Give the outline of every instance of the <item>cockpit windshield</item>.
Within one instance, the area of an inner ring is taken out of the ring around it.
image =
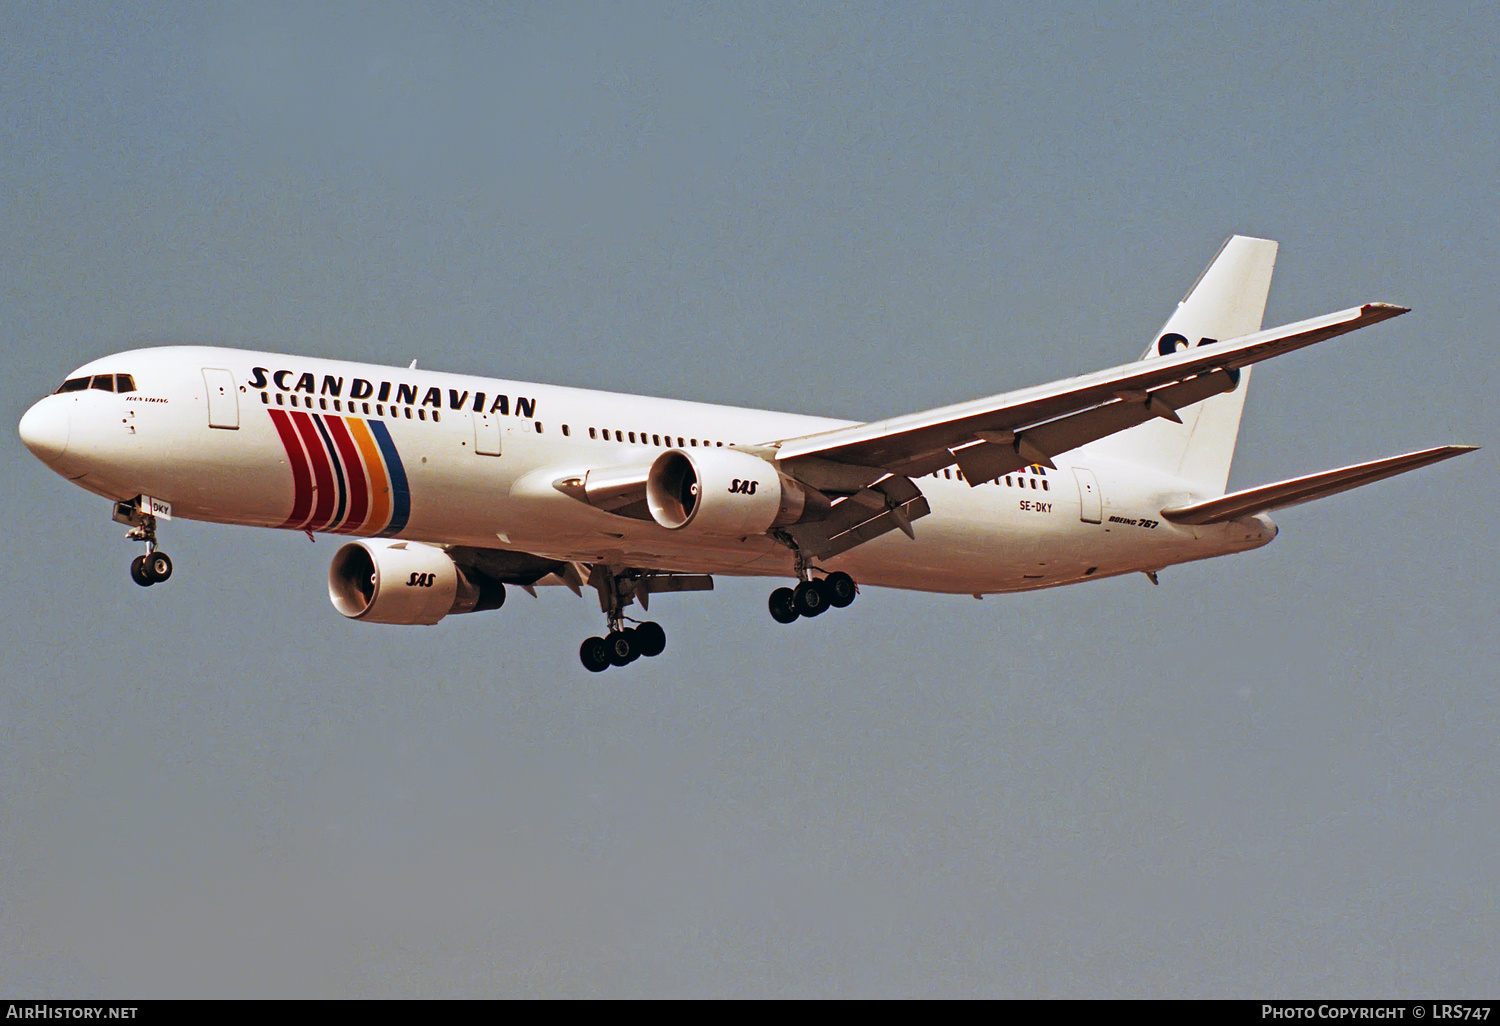
[[[90,388],[115,393],[126,393],[136,391],[136,386],[132,375],[118,373],[76,377],[65,380],[54,394],[82,391]]]

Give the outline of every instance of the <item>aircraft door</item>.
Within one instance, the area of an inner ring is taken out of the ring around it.
[[[475,453],[479,455],[496,456],[501,455],[501,426],[497,416],[486,413],[474,413]]]
[[[1084,468],[1074,467],[1073,472],[1078,485],[1080,496],[1080,518],[1082,522],[1096,524],[1102,523],[1102,498],[1094,472]]]
[[[237,392],[233,373],[226,369],[204,368],[202,372],[207,390],[209,426],[213,428],[230,429],[239,429]]]

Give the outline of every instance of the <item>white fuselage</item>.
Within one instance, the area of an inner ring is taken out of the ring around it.
[[[58,474],[116,502],[144,495],[170,502],[172,517],[522,551],[560,560],[697,573],[791,577],[793,553],[766,535],[713,536],[616,515],[563,494],[553,482],[603,468],[647,465],[668,448],[752,447],[845,426],[846,421],[443,373],[228,349],[179,347],[139,350],[98,359],[73,374],[130,374],[135,390],[119,394],[92,388],[46,396],[27,415],[31,436],[51,439],[36,451]],[[1209,527],[1176,526],[1160,516],[1161,508],[1202,498],[1183,480],[1084,448],[1056,459],[1054,469],[1033,469],[972,488],[952,469],[916,479],[932,510],[915,525],[915,542],[895,531],[823,562],[868,585],[954,593],[992,593],[1044,587],[1201,559],[1264,545],[1276,530],[1263,516]]]

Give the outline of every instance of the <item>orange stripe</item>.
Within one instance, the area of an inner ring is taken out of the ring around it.
[[[361,534],[377,533],[387,525],[391,510],[390,483],[378,447],[365,422],[361,419],[344,418],[361,454],[361,460],[368,472],[369,480],[370,510],[362,526],[350,525],[350,533]]]

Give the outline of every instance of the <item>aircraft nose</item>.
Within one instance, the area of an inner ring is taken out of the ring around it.
[[[19,434],[26,447],[38,458],[49,465],[61,459],[67,447],[70,431],[69,412],[65,403],[55,402],[45,399],[33,406],[23,416],[19,425]]]

